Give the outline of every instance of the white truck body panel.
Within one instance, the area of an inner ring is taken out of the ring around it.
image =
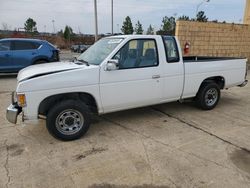
[[[223,60],[203,62],[183,62],[180,45],[178,44],[180,56],[180,61],[175,63],[168,63],[166,56],[164,44],[161,36],[140,36],[133,35],[129,36],[118,36],[110,38],[125,38],[99,66],[95,65],[85,66],[87,65],[78,65],[74,63],[53,63],[28,67],[21,71],[18,76],[17,93],[25,93],[27,106],[22,108],[25,119],[32,120],[37,119],[39,106],[44,99],[53,95],[76,92],[83,93],[87,93],[93,96],[97,105],[99,114],[107,113],[121,110],[179,100],[196,96],[201,84],[205,79],[216,76],[220,76],[224,78],[225,82],[225,89],[242,84],[245,80],[246,64],[247,59],[241,59]],[[106,71],[105,68],[108,61],[129,41],[136,39],[155,39],[157,46],[159,65],[154,67],[136,68],[111,71]]]
[[[237,59],[233,60],[222,60],[218,61],[200,62],[192,62],[184,63],[185,69],[185,79],[184,90],[182,98],[186,98],[195,96],[202,82],[206,79],[212,77],[219,76],[223,77],[225,81],[225,85],[224,88],[228,88],[239,85],[245,81],[246,64],[247,60],[245,59]]]

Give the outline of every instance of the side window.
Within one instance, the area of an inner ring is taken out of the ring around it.
[[[11,47],[10,42],[11,41],[1,41],[0,44],[0,51],[6,51],[10,50],[10,45]]]
[[[26,41],[15,41],[14,44],[14,50],[26,50],[37,49],[37,45],[32,42]],[[39,44],[38,48],[40,46]]]
[[[157,66],[158,64],[158,56],[157,51],[156,44],[155,40],[151,39],[147,39],[143,40],[139,39],[137,40],[133,40],[129,41],[126,45],[122,47],[119,51],[113,58],[119,60],[119,69],[138,68],[148,67]]]
[[[33,42],[35,43],[32,43],[33,47],[33,49],[38,49],[41,45],[41,44],[37,42]]]
[[[180,58],[179,57],[178,49],[175,39],[172,37],[164,36],[166,37],[163,37],[165,48],[165,50],[167,58],[168,63],[172,63],[179,62]]]

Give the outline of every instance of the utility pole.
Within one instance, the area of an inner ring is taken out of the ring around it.
[[[55,35],[55,20],[52,20],[53,27],[53,31]]]
[[[119,24],[117,24],[117,33],[119,33]]]
[[[114,16],[113,12],[114,14],[113,9],[113,0],[111,0],[111,32],[113,36],[114,32],[114,28],[113,27],[114,21],[113,16]]]
[[[98,39],[98,25],[97,10],[97,0],[94,0],[94,7],[95,21],[95,41],[99,40]]]

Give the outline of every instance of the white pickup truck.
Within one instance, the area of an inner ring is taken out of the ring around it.
[[[193,98],[194,100],[201,109],[210,110],[216,106],[220,98],[220,90],[229,88],[235,86],[245,86],[247,83],[246,77],[247,71],[246,65],[247,59],[227,58],[189,57],[183,58],[179,44],[175,37],[165,36],[124,35],[104,38],[98,41],[91,47],[72,62],[62,62],[37,65],[31,66],[20,71],[17,80],[17,87],[15,92],[13,92],[12,103],[7,109],[7,119],[12,123],[16,123],[18,114],[22,113],[23,121],[28,120],[46,119],[47,130],[56,138],[64,140],[73,140],[79,138],[87,132],[91,122],[91,115],[96,114],[103,114],[133,108]]]

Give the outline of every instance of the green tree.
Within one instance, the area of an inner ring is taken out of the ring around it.
[[[202,22],[207,22],[208,20],[208,18],[206,16],[204,11],[199,11],[197,14],[196,19],[197,21]]]
[[[134,30],[132,23],[132,22],[129,16],[128,15],[125,19],[124,23],[123,21],[123,27],[122,25],[121,31],[125,34],[133,34]]]
[[[64,39],[69,40],[70,40],[71,36],[73,35],[73,31],[71,27],[66,25],[64,30],[63,37],[64,35]]]
[[[34,32],[36,30],[37,31],[36,27],[36,23],[32,18],[28,18],[24,24],[24,28],[26,32]]]
[[[184,16],[180,16],[178,19],[178,20],[189,21],[190,20],[189,16],[188,16],[182,15]]]
[[[158,31],[157,32],[158,35],[174,35],[175,33],[175,28],[176,24],[175,19],[174,17],[169,17],[165,16],[162,21],[162,25],[160,30]]]
[[[138,21],[135,27],[135,33],[138,34],[143,34],[143,30],[144,31],[141,23]]]
[[[151,24],[150,24],[147,30],[146,34],[149,35],[153,35],[154,33],[154,29]]]

